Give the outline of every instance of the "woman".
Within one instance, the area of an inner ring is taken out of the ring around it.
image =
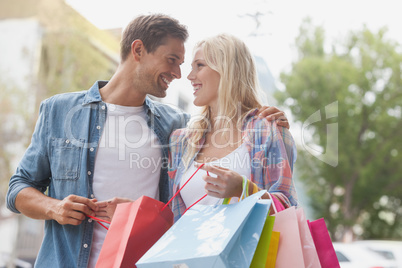
[[[258,100],[259,96],[259,88],[254,60],[248,49],[242,41],[233,36],[223,34],[205,40],[199,43],[195,49],[191,72],[187,78],[191,81],[194,91],[194,105],[203,107],[200,116],[194,118],[187,128],[177,130],[170,135],[170,159],[169,163],[170,191],[172,196],[176,194],[178,190],[194,174],[190,181],[185,186],[173,199],[171,205],[176,220],[184,213],[185,209],[193,204],[207,192],[208,196],[201,200],[199,204],[218,204],[223,202],[223,198],[232,198],[231,202],[237,201],[242,194],[247,196],[261,189],[265,189],[286,207],[297,205],[297,196],[292,177],[293,165],[296,159],[296,150],[294,141],[289,131],[285,128],[277,126],[275,122],[256,116],[261,104]],[[271,198],[267,192],[262,198]]]

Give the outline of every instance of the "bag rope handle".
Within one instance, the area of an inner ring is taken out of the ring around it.
[[[194,176],[199,170],[200,169],[206,164],[204,163],[202,163],[192,175],[173,196],[165,205],[162,209],[162,212],[172,201],[180,192],[184,187]],[[206,194],[189,207],[187,208],[183,214],[190,208],[197,203],[207,196],[207,194]],[[209,173],[207,170],[207,174],[209,177]]]
[[[162,209],[162,211],[166,208],[179,193],[183,188],[193,177],[199,170],[199,169],[206,164],[202,163],[198,168],[192,175],[175,194],[165,205]],[[108,227],[101,223],[103,222],[109,224],[111,224],[111,222],[95,217],[94,216],[86,215],[88,217],[94,220],[103,227],[107,230],[108,230]],[[183,216],[185,212],[193,206],[199,202],[207,196],[207,194],[206,194],[198,200],[186,209],[183,214]],[[207,174],[209,177],[209,173],[207,170]]]
[[[103,222],[109,224],[111,224],[111,222],[95,217],[90,215],[85,215],[88,217],[96,221],[103,227],[107,230],[108,230],[108,227],[101,223]]]

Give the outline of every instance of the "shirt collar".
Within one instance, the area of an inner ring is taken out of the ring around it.
[[[156,106],[154,102],[155,101],[153,101],[147,96],[146,96],[144,104],[144,109],[147,114],[149,109],[154,115],[159,117],[160,115],[158,111],[155,106]]]
[[[101,102],[102,100],[99,89],[103,87],[109,82],[100,80],[96,81],[93,85],[88,91],[84,99],[83,104],[84,105],[97,102]],[[160,115],[155,106],[154,102],[147,96],[146,96],[144,104],[144,109],[147,114],[149,109],[154,115],[159,117]]]
[[[84,105],[96,102],[101,102],[102,100],[99,89],[103,87],[109,82],[107,81],[96,81],[93,85],[88,91],[84,98],[83,105]]]

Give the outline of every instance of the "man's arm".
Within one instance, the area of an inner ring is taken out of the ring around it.
[[[26,216],[34,219],[51,220],[55,220],[60,224],[65,225],[63,224],[79,225],[87,217],[84,215],[89,215],[94,216],[97,209],[96,200],[74,195],[70,195],[62,200],[58,200],[45,195],[33,187],[28,187],[21,190],[16,197],[15,205],[16,209]]]
[[[277,125],[284,127],[288,129],[290,128],[290,126],[287,118],[284,112],[278,109],[277,107],[273,106],[264,106],[259,109],[259,115],[260,117],[264,117],[268,120],[270,121],[272,120],[276,120]]]
[[[52,172],[48,156],[48,143],[49,139],[47,131],[49,127],[47,124],[47,100],[41,103],[38,120],[32,138],[31,143],[20,162],[14,175],[11,177],[7,194],[7,207],[12,211],[16,213],[20,212],[29,217],[36,219],[51,220],[55,220],[61,224],[69,224],[78,225],[85,218],[85,214],[94,214],[93,211],[98,207],[90,199],[82,197],[71,195],[62,200],[58,200],[45,195],[44,193],[49,185]]]

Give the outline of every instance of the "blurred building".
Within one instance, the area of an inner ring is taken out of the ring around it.
[[[100,30],[90,23],[62,0],[1,0],[0,5],[0,86],[2,98],[0,112],[1,123],[0,128],[1,138],[0,159],[2,170],[0,174],[0,233],[1,239],[0,251],[28,261],[32,263],[35,259],[43,237],[43,221],[32,220],[26,217],[8,213],[4,207],[4,194],[10,177],[29,142],[38,113],[40,101],[52,95],[63,92],[83,90],[90,88],[95,81],[101,79],[108,80],[114,72],[119,62],[119,39],[116,34]]]
[[[254,56],[255,60],[258,76],[259,83],[261,88],[265,94],[266,96],[266,100],[262,100],[262,103],[267,104],[271,106],[276,106],[277,102],[274,97],[275,92],[278,90],[275,83],[275,80],[266,62],[263,58],[259,56]]]

